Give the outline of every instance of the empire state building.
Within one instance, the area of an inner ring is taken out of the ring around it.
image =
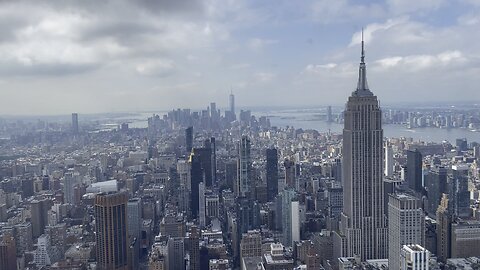
[[[336,233],[334,239],[335,253],[336,257],[348,257],[359,256],[362,261],[370,259],[382,259],[387,257],[387,248],[388,233],[384,207],[383,160],[383,140],[382,115],[377,98],[370,90],[367,83],[363,35],[362,30],[362,43],[361,58],[357,88],[348,99],[344,114],[343,145],[343,162],[344,208],[341,217],[339,229]]]

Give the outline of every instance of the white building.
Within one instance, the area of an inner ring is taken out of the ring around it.
[[[45,234],[43,234],[38,238],[37,243],[37,248],[34,253],[34,262],[37,267],[43,267],[55,263],[59,258],[58,254],[55,254],[55,253],[54,249],[52,249],[49,235]]]
[[[400,270],[428,270],[429,268],[430,252],[426,249],[419,245],[404,245],[400,253],[401,258],[400,263]]]
[[[291,204],[291,241],[292,239],[291,246],[293,247],[295,242],[299,242],[300,240],[300,208],[299,201],[292,201]]]

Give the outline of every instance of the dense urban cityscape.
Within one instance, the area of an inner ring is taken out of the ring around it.
[[[318,121],[343,123],[343,134],[327,131],[273,126],[267,116],[256,117],[248,110],[237,111],[233,92],[229,98],[229,108],[222,112],[213,102],[205,110],[175,109],[162,116],[155,114],[149,118],[147,128],[132,128],[127,121],[107,130],[97,121],[82,120],[82,114],[72,113],[71,123],[2,119],[0,125],[2,129],[0,175],[0,269],[212,269],[456,269],[479,269],[480,262],[480,210],[479,206],[480,144],[460,137],[454,142],[425,142],[403,137],[384,137],[382,125],[399,124],[409,128],[425,127],[462,128],[473,133],[480,125],[480,109],[459,110],[381,111],[377,98],[367,85],[363,39],[357,88],[348,99],[344,111],[335,115],[329,105]]]
[[[65,0],[59,1],[3,0],[0,6],[0,270],[454,270],[480,270],[480,45],[480,0],[105,0]]]

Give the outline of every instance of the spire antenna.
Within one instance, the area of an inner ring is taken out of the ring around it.
[[[361,63],[364,63],[365,54],[364,47],[364,30],[362,26],[361,39]]]

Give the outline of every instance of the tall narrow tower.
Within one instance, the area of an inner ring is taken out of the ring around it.
[[[97,269],[102,270],[118,269],[123,270],[128,269],[128,263],[127,258],[130,251],[128,242],[127,215],[127,203],[128,199],[127,194],[123,192],[119,193],[113,192],[115,193],[101,193],[96,195],[95,200],[96,245],[97,253]]]
[[[233,114],[235,114],[235,97],[233,93],[234,92],[232,92],[229,97],[229,104],[230,112]]]
[[[384,201],[383,166],[383,140],[382,115],[377,98],[370,90],[367,83],[363,35],[362,30],[362,43],[361,58],[357,88],[348,99],[344,114],[343,145],[343,162],[344,208],[341,217],[340,231],[337,240],[338,255],[345,256],[360,256],[361,260],[387,258],[387,230]]]
[[[241,140],[239,143],[239,155],[237,165],[238,170],[237,175],[237,180],[236,195],[244,197],[250,194],[252,190],[251,176],[252,170],[251,166],[252,166],[250,153],[251,149],[250,140],[247,136],[242,136]]]
[[[72,113],[72,133],[75,134],[79,133],[78,116],[78,114],[76,113]]]

